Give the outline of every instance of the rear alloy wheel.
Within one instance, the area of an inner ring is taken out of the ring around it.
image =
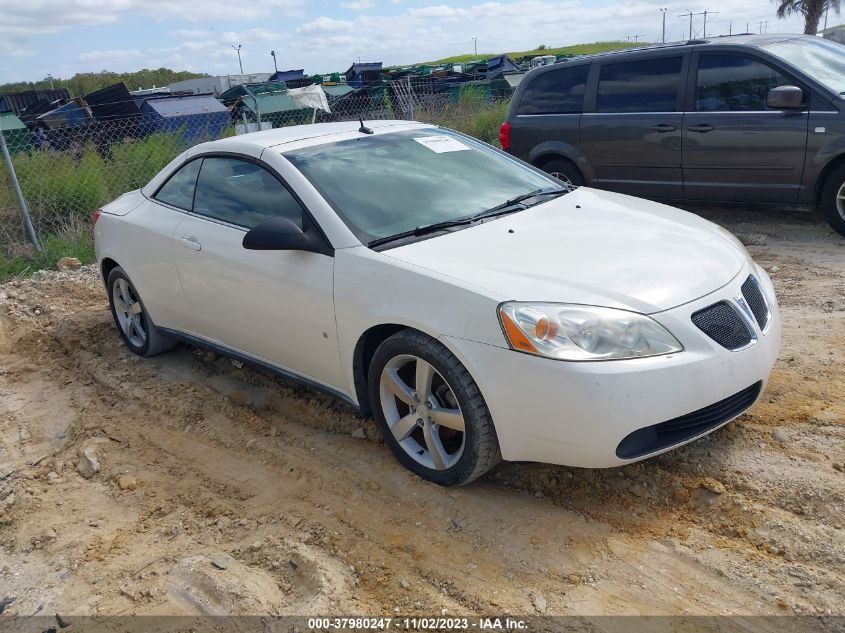
[[[438,342],[418,332],[407,330],[390,337],[377,350],[372,361],[369,374],[370,398],[385,441],[402,464],[422,477],[443,485],[460,485],[470,482],[485,473],[500,460],[499,448],[489,412],[477,386],[467,371],[453,355]]]
[[[584,180],[580,171],[576,165],[567,159],[559,158],[561,159],[554,159],[542,164],[541,169],[550,175],[561,181],[566,187],[573,188],[584,185]]]
[[[845,236],[845,164],[834,170],[828,177],[822,189],[821,202],[821,206],[822,212],[826,220],[833,229],[841,235]]]
[[[131,351],[141,356],[147,357],[156,355],[171,349],[176,345],[176,341],[161,334],[150,319],[138,294],[133,284],[121,267],[116,267],[110,273],[107,281],[110,305],[113,317],[124,342]]]

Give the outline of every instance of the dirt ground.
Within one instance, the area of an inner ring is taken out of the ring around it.
[[[731,211],[701,211],[736,232],[771,275],[780,297],[784,324],[782,352],[764,397],[748,414],[701,441],[641,464],[613,470],[589,470],[530,464],[503,464],[482,480],[462,489],[445,489],[423,481],[400,468],[376,435],[375,425],[338,401],[203,351],[184,347],[152,360],[136,359],[121,345],[94,269],[48,273],[0,286],[0,597],[15,596],[4,615],[197,614],[582,614],[845,614],[845,243],[812,214],[794,211]]]

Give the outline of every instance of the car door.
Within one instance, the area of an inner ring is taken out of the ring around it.
[[[200,163],[191,161],[176,169],[151,197],[143,202],[141,212],[128,214],[124,224],[126,252],[121,253],[120,260],[143,297],[146,307],[157,326],[178,329],[183,324],[186,311],[186,301],[171,257],[173,236],[186,211],[190,210]]]
[[[175,230],[173,248],[174,260],[190,311],[190,333],[335,388],[342,384],[336,333],[333,297],[334,257],[326,254],[298,251],[262,251],[245,249],[241,243],[247,231],[265,221],[279,217],[287,217],[302,228],[313,222],[296,197],[274,172],[251,159],[229,156],[205,156],[202,160],[192,208]]]
[[[808,110],[784,111],[769,109],[766,104],[767,94],[771,88],[784,85],[796,85],[804,89],[806,101],[809,91],[793,78],[770,63],[744,52],[699,52],[694,55],[693,64],[696,71],[690,75],[690,95],[683,123],[683,170],[685,199],[692,200],[779,203],[796,203],[801,185],[808,132]]]
[[[682,102],[681,88],[688,56],[681,53],[614,62],[609,60],[596,64],[592,85],[596,87],[589,95],[580,123],[580,146],[595,173],[593,186],[649,198],[682,198],[681,144]]]

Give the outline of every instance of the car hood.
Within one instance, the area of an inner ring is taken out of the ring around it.
[[[727,284],[742,269],[748,253],[736,239],[719,227],[692,214],[671,207],[638,198],[582,187],[568,194],[526,210],[462,230],[384,251],[386,255],[487,290],[499,300],[562,302],[606,306],[653,314],[702,297]]]

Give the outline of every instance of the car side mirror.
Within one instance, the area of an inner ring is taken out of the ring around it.
[[[304,231],[288,218],[279,217],[269,220],[258,225],[247,232],[243,239],[243,248],[251,250],[288,250],[318,252],[322,251],[319,240],[314,231]]]
[[[804,97],[803,89],[793,85],[786,85],[770,89],[767,95],[767,106],[772,109],[781,110],[799,109],[803,107]]]

